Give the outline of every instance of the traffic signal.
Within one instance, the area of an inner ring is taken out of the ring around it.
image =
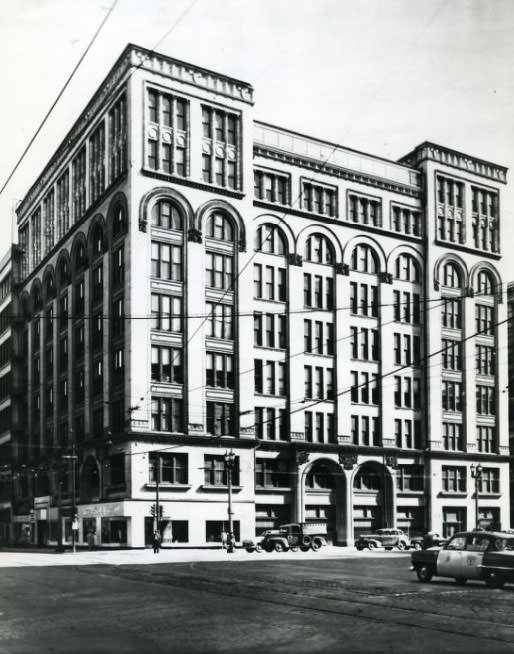
[[[159,506],[159,519],[162,520],[163,516],[163,506],[161,503]]]
[[[150,512],[152,517],[155,517],[156,513],[156,508],[155,504],[152,504],[150,508]]]

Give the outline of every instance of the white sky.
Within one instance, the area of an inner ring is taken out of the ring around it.
[[[14,203],[25,194],[128,41],[153,49],[175,22],[182,16],[157,51],[250,82],[255,88],[256,118],[387,158],[397,159],[425,139],[510,167],[509,180],[514,174],[514,1],[503,0],[119,0],[94,45],[17,173],[0,197],[0,257],[9,246]],[[0,187],[6,178],[114,0],[0,0],[0,85],[3,101],[0,105]],[[514,263],[509,254],[514,235],[514,183],[504,196],[502,249],[509,259],[504,270],[506,280],[514,279]]]

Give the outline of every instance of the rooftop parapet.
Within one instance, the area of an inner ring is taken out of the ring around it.
[[[396,185],[419,192],[421,185],[419,172],[405,164],[395,162],[347,148],[339,145],[319,140],[287,130],[256,121],[254,125],[254,145],[258,150],[264,148],[280,153],[286,153],[298,159],[298,164],[302,166],[302,160],[318,162],[327,174],[333,174],[337,169],[359,174],[364,178],[372,180],[381,180],[389,184]]]

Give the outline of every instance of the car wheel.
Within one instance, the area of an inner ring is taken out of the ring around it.
[[[316,551],[320,549],[322,545],[322,543],[318,540],[316,539],[312,541],[311,547],[313,551]]]
[[[374,550],[376,546],[375,545],[373,542],[369,542],[367,545],[367,549],[371,551],[372,550]]]
[[[274,551],[277,552],[283,552],[285,549],[282,543],[278,542],[274,544]]]
[[[247,549],[246,547],[246,551],[249,553],[251,553],[255,550],[254,549],[249,547]]]
[[[433,576],[433,573],[431,569],[427,565],[423,565],[416,570],[416,571],[419,581],[426,583],[430,582]]]
[[[255,549],[256,552],[258,553],[262,553],[263,549],[261,545],[260,544],[256,544]]]
[[[384,549],[387,551],[392,551],[393,548],[391,547],[385,547]]]
[[[309,547],[304,545],[300,546],[301,551],[303,552],[307,552],[309,549]]]
[[[421,543],[417,542],[413,544],[413,549],[418,551],[422,549],[422,547]]]
[[[290,548],[291,552],[298,552],[299,547],[297,546],[291,546]]]
[[[467,579],[463,577],[456,577],[455,580],[456,584],[462,586],[466,584],[467,583]]]
[[[405,542],[401,541],[400,540],[397,544],[397,546],[398,550],[402,551],[406,549],[406,545]]]
[[[362,551],[363,550],[363,546],[361,545],[356,545],[356,549],[359,551]]]
[[[496,573],[492,572],[490,572],[485,579],[485,582],[488,587],[493,588],[500,588],[504,585],[505,581]]]

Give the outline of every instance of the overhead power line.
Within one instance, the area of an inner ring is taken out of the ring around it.
[[[64,84],[41,122],[13,168],[7,178],[0,190],[0,196],[10,181],[46,122],[53,110],[64,93],[79,67],[94,43],[99,34],[119,0],[114,1],[93,36],[68,78]]]

